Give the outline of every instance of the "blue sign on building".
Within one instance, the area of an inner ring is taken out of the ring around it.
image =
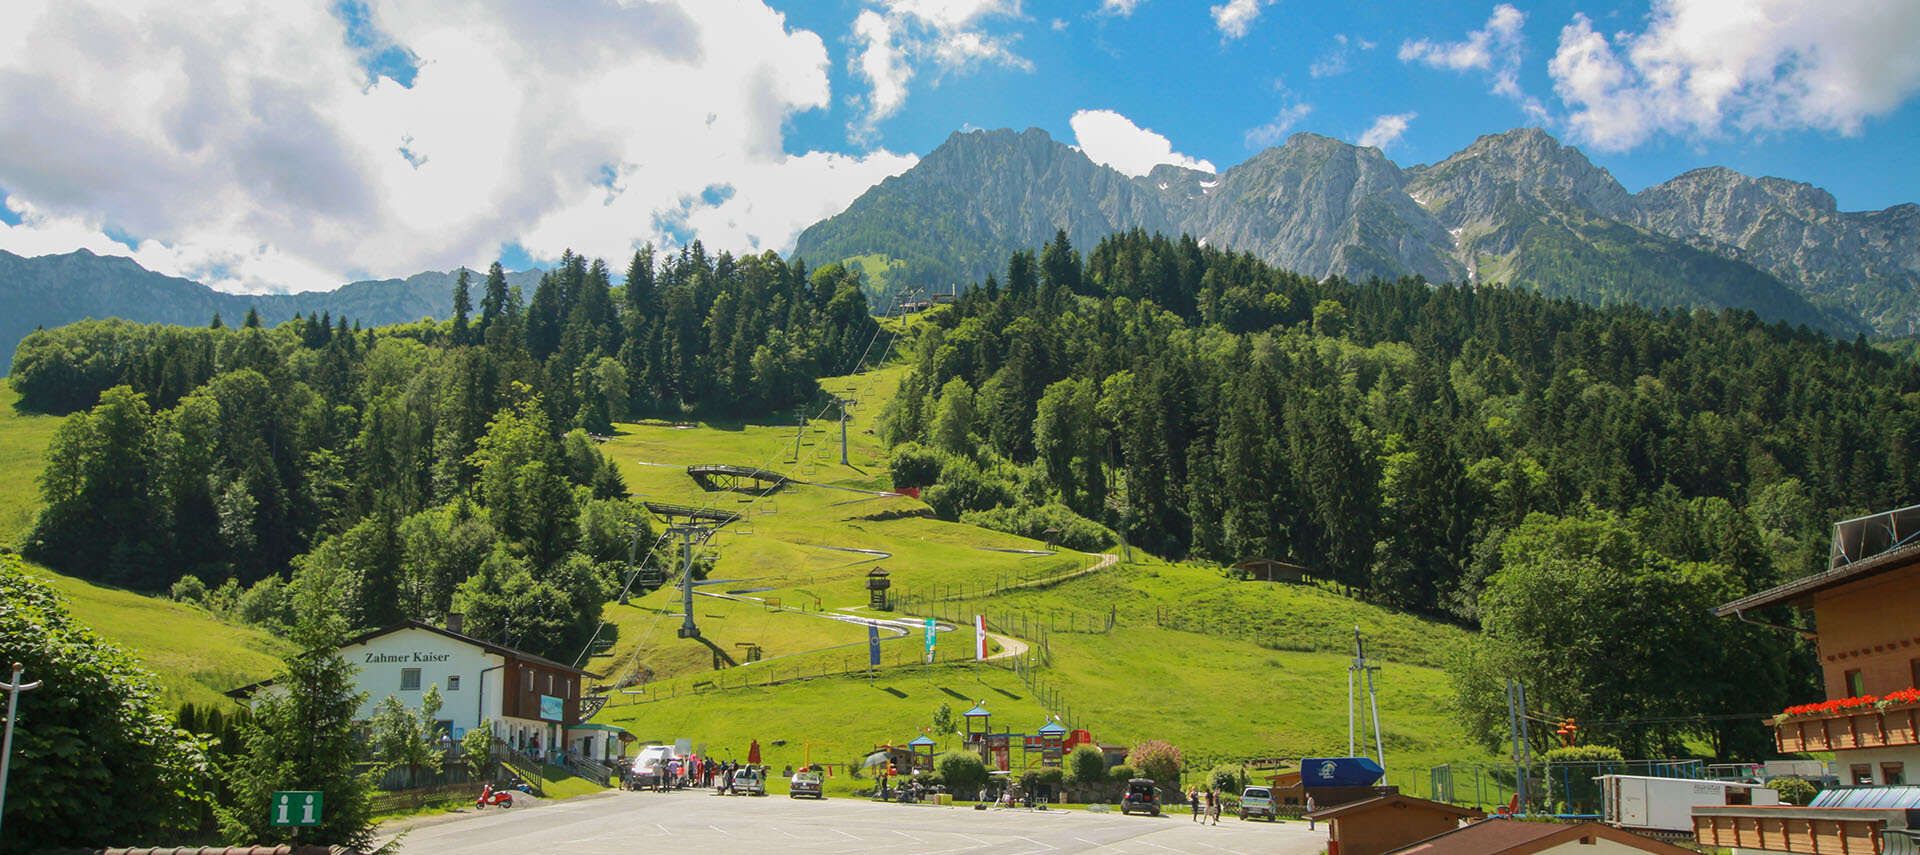
[[[1363,757],[1341,757],[1337,758],[1308,758],[1301,761],[1301,779],[1303,788],[1340,787],[1358,787],[1371,786],[1384,775],[1384,769],[1372,759]]]

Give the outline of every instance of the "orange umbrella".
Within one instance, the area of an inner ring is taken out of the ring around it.
[[[758,766],[761,762],[761,752],[760,745],[757,740],[752,740],[749,747],[747,763]]]

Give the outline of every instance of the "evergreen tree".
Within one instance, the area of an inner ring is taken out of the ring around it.
[[[311,599],[298,610],[304,617],[293,638],[300,647],[268,688],[255,698],[251,717],[242,726],[245,753],[223,772],[233,796],[220,810],[225,835],[235,843],[289,843],[297,832],[302,843],[345,847],[350,852],[371,852],[374,840],[371,804],[372,780],[355,770],[364,747],[355,718],[366,695],[355,691],[355,668],[336,652],[345,637],[341,620]],[[271,794],[283,790],[312,790],[322,792],[323,822],[319,827],[298,829],[270,824]]]
[[[458,272],[453,299],[453,318],[451,336],[451,341],[454,346],[469,344],[469,315],[472,307],[471,303],[469,271],[463,266]]]
[[[490,265],[485,281],[481,304],[481,315],[475,337],[476,341],[482,343],[491,342],[488,332],[499,319],[505,310],[508,299],[508,284],[501,264],[497,260]]]

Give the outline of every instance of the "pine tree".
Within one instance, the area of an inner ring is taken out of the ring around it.
[[[469,315],[471,306],[469,271],[463,266],[458,272],[453,299],[453,315],[451,341],[454,346],[461,346],[469,343],[468,332]]]
[[[482,311],[475,340],[480,343],[490,343],[488,335],[489,331],[505,310],[508,297],[508,284],[501,264],[496,260],[490,266],[485,280],[481,306]]]
[[[255,699],[252,717],[242,725],[245,753],[225,772],[232,799],[220,809],[223,831],[235,843],[278,843],[292,841],[297,829],[270,824],[271,794],[281,790],[320,790],[324,807],[321,826],[297,830],[302,843],[341,846],[353,852],[370,852],[374,842],[371,804],[372,780],[355,770],[364,747],[355,718],[366,695],[355,691],[355,668],[336,652],[345,635],[340,619],[318,602],[306,602],[296,611],[306,617],[293,637],[299,648],[270,687]]]

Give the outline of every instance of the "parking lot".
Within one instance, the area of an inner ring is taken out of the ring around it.
[[[615,792],[501,811],[432,818],[409,823],[403,845],[407,853],[564,853],[576,855],[641,852],[645,846],[698,851],[780,851],[796,853],[889,852],[953,855],[964,853],[1248,853],[1313,855],[1325,849],[1325,828],[1310,833],[1300,821],[1272,824],[1223,818],[1217,827],[1201,827],[1184,815],[1154,818],[1074,810],[975,810],[964,808],[882,804],[846,798],[799,802],[782,797],[719,797],[704,790],[671,793]]]

